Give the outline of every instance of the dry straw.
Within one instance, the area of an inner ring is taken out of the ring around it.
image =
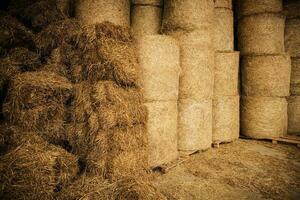
[[[143,93],[146,101],[159,101],[157,100],[166,101],[177,100],[178,98],[179,77],[180,71],[180,61],[179,48],[175,40],[167,36],[155,35],[151,36],[146,36],[142,37],[139,41],[139,61],[142,72],[142,77],[141,77]]]
[[[267,97],[243,97],[241,105],[241,133],[249,137],[259,139],[269,139],[276,138],[283,135],[287,133],[287,102],[285,98]]]
[[[101,131],[97,134],[93,140],[93,145],[88,154],[86,158],[86,170],[88,174],[99,175],[110,180],[116,180],[121,177],[128,176],[133,176],[138,177],[144,173],[148,167],[148,163],[147,154],[148,156],[146,127],[143,125],[138,125],[131,128],[116,128],[106,131]]]
[[[38,1],[29,6],[25,8],[23,12],[19,13],[20,17],[24,20],[30,23],[30,25],[34,28],[41,28],[46,26],[52,22],[53,22],[65,19],[67,15],[67,13],[63,13],[63,10],[60,10],[57,5],[57,1],[55,0],[41,0],[43,1]]]
[[[131,25],[132,31],[135,36],[147,35],[151,35],[158,34],[160,31],[161,26],[162,8],[154,6],[144,6],[136,5],[132,7],[131,12]]]
[[[213,22],[214,16],[214,4],[213,0],[200,0],[196,1],[184,0],[168,0],[164,2],[164,10],[162,26],[162,31],[166,33],[172,31],[181,30],[188,31],[192,31],[204,27],[211,26]]]
[[[0,43],[1,47],[8,48],[10,48],[18,46],[30,47],[34,47],[34,41],[33,43],[34,38],[34,34],[16,19],[6,14],[0,13],[1,17],[0,18]]]
[[[144,200],[166,200],[167,198],[157,189],[149,182],[144,180],[141,178],[137,179],[130,177],[123,178],[117,181],[110,183],[98,177],[92,176],[87,176],[83,175],[71,185],[65,189],[61,191],[57,198],[59,200],[65,200],[90,199],[113,200],[137,199]]]
[[[300,7],[300,2],[297,0],[287,0],[289,1],[284,1],[283,3],[283,7],[284,13],[287,17],[288,19],[293,18],[299,18],[300,16],[300,11],[299,13]]]
[[[300,19],[288,19],[287,21],[286,19],[285,30],[285,47],[287,52],[293,57],[300,57]]]
[[[151,167],[156,167],[170,162],[176,159],[178,155],[177,148],[177,101],[165,101],[167,102],[159,101],[155,101],[157,102],[146,103],[149,113],[149,117],[147,125],[148,136],[149,148],[149,163]]]
[[[288,132],[291,133],[300,133],[300,96],[291,96],[290,98],[289,96],[288,107]]]
[[[113,80],[121,86],[139,86],[139,78],[140,70],[138,62],[137,50],[129,28],[124,27],[115,25],[109,22],[105,22],[96,25],[95,34],[96,32],[96,39],[95,43],[97,44],[95,57],[92,59],[98,59],[99,64],[91,62],[91,64],[86,67],[86,71],[87,79],[93,82],[100,80]]]
[[[238,0],[237,3],[238,11],[238,15],[239,17],[261,13],[276,13],[281,12],[283,8],[282,1],[283,0]]]
[[[232,5],[232,0],[214,0],[215,6],[215,8],[226,8],[231,10],[233,6]]]
[[[96,1],[92,0],[80,0],[76,2],[75,10],[75,14],[76,18],[86,25],[100,23],[105,21],[109,21],[117,25],[125,26],[129,27],[130,25],[130,0],[118,0],[114,1],[100,0]]]
[[[196,100],[206,98],[211,98],[213,94],[214,74],[214,50],[212,49],[203,48],[201,43],[193,43],[189,41],[185,41],[187,42],[183,42],[180,48],[181,66],[181,74],[179,84],[179,99],[185,99],[190,98]]]
[[[178,149],[183,152],[191,153],[195,152],[199,150],[205,150],[211,147],[212,139],[212,100],[204,100],[198,101],[186,99],[187,100],[180,100],[178,104]]]
[[[237,139],[238,139],[239,135],[240,128],[239,123],[239,101],[240,97],[238,96],[221,96],[223,97],[214,98],[213,101],[213,141],[226,142],[231,142]]]
[[[242,86],[243,94],[248,96],[269,96],[278,97],[289,96],[290,85],[291,65],[291,58],[287,55],[263,55],[261,56],[244,56],[242,59]]]
[[[267,13],[265,14],[261,14],[248,16],[243,18],[239,21],[238,28],[238,34],[239,48],[241,55],[256,54],[278,54],[285,53],[284,44],[284,30],[285,18],[280,14],[273,14]]]
[[[233,26],[234,28],[233,21],[233,11],[225,8],[215,8],[215,32],[214,36],[215,50],[218,51],[233,51],[234,47],[234,33]]]
[[[239,95],[238,81],[239,77],[238,75],[239,73],[239,52],[226,52],[222,53],[220,51],[219,53],[215,53],[215,58],[214,79],[214,96],[221,96],[225,95],[225,96],[229,95],[230,96]]]
[[[291,95],[296,95],[300,96],[300,58],[292,58],[292,64],[291,81],[291,87],[290,89]]]
[[[163,4],[163,0],[131,0],[132,2],[132,4],[137,5],[145,5],[158,6],[162,6]]]
[[[18,137],[13,138],[17,140],[22,140],[22,144],[9,152],[1,158],[0,167],[1,174],[0,179],[3,184],[0,192],[5,199],[51,199],[54,191],[67,184],[77,175],[79,169],[78,168],[77,158],[73,155],[60,148],[47,144],[39,138],[33,133],[25,133],[23,132],[18,134]]]

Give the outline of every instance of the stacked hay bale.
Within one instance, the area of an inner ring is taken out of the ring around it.
[[[150,35],[148,36],[143,36],[139,41],[139,53],[140,65],[142,69],[142,84],[146,102],[145,105],[147,106],[149,113],[148,127],[149,149],[150,150],[149,157],[150,167],[157,167],[170,162],[176,159],[178,154],[177,145],[177,109],[178,91],[180,67],[179,58],[179,49],[175,40],[169,36],[157,35]]]
[[[75,8],[75,17],[77,18],[85,24],[92,24],[99,23],[104,21],[108,21],[118,25],[130,27],[130,0],[118,0],[114,1],[100,0],[94,1],[96,0],[78,0],[80,1],[76,1]]]
[[[239,81],[239,52],[234,52],[234,39],[232,1],[230,0],[217,0],[215,3],[215,19],[216,21],[214,38],[215,50],[214,86],[213,111],[213,142],[217,143],[230,142],[236,140],[239,136],[239,89],[238,85]]]
[[[299,15],[300,2],[293,0],[288,0],[284,2],[284,12],[287,18],[285,25],[285,47],[287,51],[291,56],[292,63],[291,78],[290,90],[291,96],[288,103],[288,132],[292,134],[300,134],[300,108],[299,110],[300,104],[300,39],[299,41],[300,33],[300,13]]]
[[[212,107],[214,55],[213,40],[214,4],[214,0],[201,0],[197,1],[181,0],[168,0],[164,2],[164,11],[162,25],[162,32],[166,34],[170,35],[176,39],[180,45],[181,73],[179,84],[178,121],[178,149],[183,153],[192,153],[201,150],[205,150],[211,147],[212,139]]]
[[[241,128],[243,134],[250,137],[260,139],[272,139],[286,134],[287,130],[287,104],[286,97],[289,96],[289,87],[291,67],[290,57],[285,53],[284,42],[284,25],[285,17],[281,14],[282,8],[282,0],[257,1],[253,0],[238,1],[239,6],[238,14],[239,18],[238,25],[238,43],[242,58],[241,64],[242,74],[242,95],[243,93],[241,112]]]
[[[163,1],[161,0],[148,0],[144,1],[138,0],[134,0],[132,1],[131,14],[131,25],[132,31],[135,37],[141,36],[144,35],[150,35],[159,34],[161,26],[161,22],[162,8]]]

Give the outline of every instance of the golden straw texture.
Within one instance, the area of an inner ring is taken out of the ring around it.
[[[232,0],[214,0],[215,6],[215,8],[223,8],[232,9],[233,5],[232,7]]]
[[[291,133],[300,133],[300,96],[291,96],[290,98],[289,96],[288,107],[288,132]]]
[[[266,13],[266,14],[253,15],[245,17],[240,20],[238,24],[238,42],[239,48],[241,55],[256,54],[278,54],[285,53],[284,44],[284,28],[285,20],[283,16],[279,14],[270,14]]]
[[[242,59],[242,85],[243,95],[256,96],[271,96],[278,97],[289,96],[290,85],[291,65],[291,58],[287,55],[278,55],[274,56],[270,55],[264,55],[260,56],[244,56]]]
[[[213,99],[213,141],[226,142],[231,142],[237,139],[238,139],[239,135],[240,128],[239,123],[239,101],[240,97],[238,96],[221,96],[223,97],[218,97]]]
[[[186,99],[188,100],[180,100],[178,103],[178,149],[183,152],[187,152],[191,153],[200,150],[205,150],[211,147],[212,139],[212,100],[204,100],[198,101],[192,100]]]
[[[84,24],[93,24],[100,23],[105,21],[109,21],[117,25],[125,26],[129,27],[130,23],[130,0],[113,0],[115,1],[100,0],[94,1],[96,0],[78,0],[80,1],[76,1],[75,12],[75,14],[76,18]]]
[[[149,114],[147,128],[148,133],[149,153],[149,163],[151,167],[159,166],[170,162],[176,159],[178,155],[177,148],[177,101],[171,101],[165,102],[155,101],[157,102],[145,103],[146,107],[147,106]]]
[[[137,5],[145,5],[158,6],[162,6],[163,4],[163,0],[131,0],[132,2],[132,4]]]
[[[261,13],[276,13],[281,12],[283,8],[282,4],[282,0],[237,0],[238,10],[238,16],[241,17],[247,15],[251,15]]]
[[[144,96],[146,101],[152,101],[163,100],[161,101],[175,100],[175,102],[178,98],[179,74],[180,73],[179,48],[175,40],[170,37],[166,36],[157,35],[153,36],[145,36],[139,40],[139,58],[140,66],[142,70],[142,77],[141,79]]]
[[[291,95],[299,95],[300,97],[300,58],[292,58],[292,62],[291,83],[290,89]]]
[[[283,135],[287,133],[287,102],[285,98],[267,97],[243,97],[241,105],[241,133],[249,137],[259,139],[270,139],[278,137]]]
[[[285,30],[285,47],[287,52],[293,57],[300,57],[300,19],[288,19],[287,21],[286,19]]]
[[[238,77],[239,71],[239,52],[227,52],[221,53],[215,53],[215,58],[214,79],[214,96],[230,95],[231,96],[238,95],[239,93],[238,83],[239,75]]]

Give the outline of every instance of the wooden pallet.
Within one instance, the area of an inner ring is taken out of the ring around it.
[[[278,138],[266,139],[261,139],[266,141],[270,141],[274,144],[283,143],[289,144],[293,144],[300,148],[300,138],[299,136],[295,136],[285,135],[287,136],[282,136]],[[241,139],[253,139],[245,136],[240,136]]]

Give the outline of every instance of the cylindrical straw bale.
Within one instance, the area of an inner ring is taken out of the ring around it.
[[[242,134],[252,138],[261,139],[270,139],[278,137],[283,135],[287,133],[287,102],[285,98],[267,97],[242,97],[241,116],[241,130]]]
[[[192,0],[166,0],[164,3],[164,10],[162,26],[163,32],[167,32],[177,30],[194,31],[192,30],[198,29],[202,27],[210,26],[213,24],[214,14],[214,4],[213,0],[196,0],[198,1]]]
[[[145,5],[158,6],[162,6],[163,4],[163,0],[132,0],[132,4],[135,5]]]
[[[296,95],[300,96],[300,58],[292,58],[292,64],[291,81],[291,95]]]
[[[100,22],[108,21],[118,25],[130,27],[130,0],[113,0],[115,1],[100,0],[94,1],[96,0],[77,0],[75,6],[75,17],[79,20],[84,24],[86,25],[91,24],[102,23]]]
[[[211,98],[213,94],[214,76],[214,50],[207,48],[202,48],[201,44],[191,43],[182,44],[180,48],[181,70],[182,70],[179,83],[179,99],[191,99],[198,100],[206,98]]]
[[[161,14],[162,9],[160,7],[152,6],[141,6],[137,5],[132,7],[131,14],[131,23],[132,31],[135,36],[144,35],[148,35],[159,34],[161,26]]]
[[[238,81],[239,77],[238,78],[239,70],[239,52],[235,51],[237,52],[233,52],[215,53],[215,58],[214,79],[214,96],[230,96],[239,95]]]
[[[283,9],[282,0],[239,0],[237,1],[238,9],[238,15],[239,17],[261,13],[277,13],[282,11]]]
[[[245,17],[240,20],[238,24],[238,42],[239,48],[241,55],[254,54],[279,54],[285,52],[284,45],[284,29],[285,19],[282,15],[278,14],[261,14],[255,15]]]
[[[155,101],[157,102],[145,103],[145,104],[148,109],[149,117],[147,127],[148,134],[149,154],[149,163],[151,167],[155,167],[164,164],[168,163],[177,158],[178,154],[177,145],[177,101],[161,102],[163,101]]]
[[[300,7],[300,1],[298,0],[284,0],[283,3],[283,7],[284,13],[288,19],[293,18],[299,18],[300,16],[300,11],[299,13]]]
[[[290,84],[291,64],[291,60],[289,56],[285,55],[263,55],[261,56],[244,56],[242,59],[242,87],[243,95],[252,96],[267,96],[280,97],[289,96],[290,92]]]
[[[288,19],[290,20],[286,20],[285,29],[285,47],[287,52],[293,57],[300,57],[300,19]]]
[[[212,141],[212,100],[206,100],[198,101],[187,99],[185,100],[180,100],[178,104],[178,149],[183,152],[191,153],[200,150],[205,150],[211,147]]]
[[[226,96],[228,97],[223,96],[223,97],[214,98],[213,103],[213,141],[226,142],[231,142],[239,138],[239,133],[240,129],[239,122],[239,101],[240,97],[238,96]]]
[[[232,0],[214,0],[215,6],[215,8],[223,8],[232,9]]]
[[[142,70],[142,76],[141,80],[145,101],[159,101],[157,100],[165,101],[174,100],[175,102],[178,98],[179,77],[180,71],[180,61],[179,48],[175,40],[168,36],[157,35],[148,36],[142,37],[139,41],[138,45],[139,49],[139,58],[140,66]]]
[[[215,11],[215,31],[214,38],[215,50],[218,51],[233,51],[234,47],[234,38],[233,11],[225,8],[216,8]]]
[[[300,133],[300,96],[292,96],[289,98],[288,107],[288,132],[291,133]]]

